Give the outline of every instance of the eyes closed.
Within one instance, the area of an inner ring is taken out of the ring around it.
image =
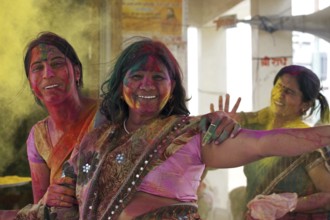
[[[285,86],[280,83],[276,83],[275,88],[280,90],[280,91],[285,93],[286,94],[294,96],[298,95],[297,94],[297,92]]]

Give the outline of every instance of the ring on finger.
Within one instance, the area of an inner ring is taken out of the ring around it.
[[[204,136],[202,141],[203,145],[209,143],[209,141],[210,141],[212,137],[212,133],[209,131],[207,131]]]

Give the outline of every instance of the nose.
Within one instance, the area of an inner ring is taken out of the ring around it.
[[[151,90],[155,88],[154,83],[152,79],[148,77],[144,77],[144,78],[141,82],[140,88],[146,90]]]
[[[50,65],[46,64],[43,71],[43,78],[49,78],[54,76],[55,75]]]

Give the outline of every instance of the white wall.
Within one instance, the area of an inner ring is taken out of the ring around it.
[[[250,25],[244,24],[238,24],[236,28],[232,28],[227,30],[227,43],[226,47],[227,57],[227,92],[231,97],[231,107],[234,105],[238,97],[242,98],[238,111],[252,111],[252,62],[251,39],[251,29]],[[245,176],[243,172],[243,167],[234,168],[228,169],[228,192],[235,188],[246,184],[246,180]]]
[[[200,29],[199,35],[200,39],[199,48],[199,68],[198,79],[199,109],[199,113],[202,114],[209,112],[209,106],[211,102],[217,102],[218,96],[221,94],[225,94],[227,89],[226,70],[227,59],[225,47],[226,43],[226,32],[223,30],[216,31],[214,27],[206,27]]]
[[[199,37],[200,41],[199,46],[199,67],[198,80],[199,114],[204,114],[209,112],[209,107],[211,102],[215,103],[218,99],[218,96],[226,93],[227,88],[226,71],[226,66],[227,60],[225,47],[226,37],[226,32],[221,30],[217,31],[213,28],[210,27],[200,28]],[[228,181],[228,170],[222,168],[221,170],[211,171],[207,174],[206,180],[211,188],[215,190],[214,203],[217,207],[227,208],[228,199],[224,195],[227,195]]]
[[[270,94],[274,78],[279,69],[286,65],[292,64],[292,34],[288,31],[278,31],[271,34],[267,32],[257,29],[255,26],[252,30],[252,52],[253,62],[252,66],[253,80],[253,110],[258,110],[270,104]],[[263,0],[251,0],[251,16],[260,15],[269,16],[273,15],[282,16],[286,16],[291,14],[291,2],[286,0],[267,1]],[[275,63],[271,60],[268,66],[261,65],[261,59],[267,56],[270,58],[286,57],[288,62],[280,64]]]

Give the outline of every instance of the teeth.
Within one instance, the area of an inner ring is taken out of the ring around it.
[[[284,104],[280,102],[276,101],[273,102],[277,105],[283,106]]]
[[[137,96],[140,98],[147,99],[152,99],[157,97],[155,96]]]
[[[53,88],[58,87],[58,84],[54,84],[52,85],[46,86],[45,89],[49,89]]]

